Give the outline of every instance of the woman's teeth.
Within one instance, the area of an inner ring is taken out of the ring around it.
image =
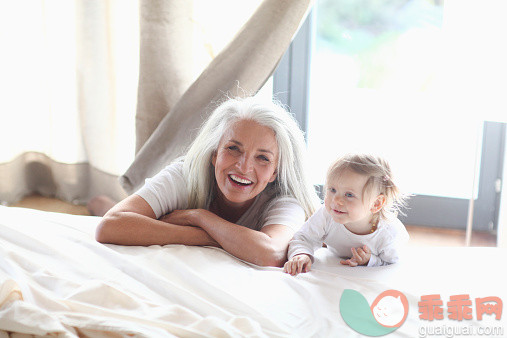
[[[234,175],[230,175],[230,178],[234,181],[241,184],[248,185],[252,183],[253,182],[246,179],[244,179]]]

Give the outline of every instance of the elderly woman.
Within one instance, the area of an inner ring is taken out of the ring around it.
[[[142,188],[113,207],[105,214],[97,229],[96,238],[99,242],[126,245],[154,245],[177,244],[218,246],[240,259],[259,265],[272,266],[282,266],[286,260],[287,245],[294,233],[314,211],[319,202],[313,186],[308,182],[303,169],[305,146],[303,135],[293,117],[279,105],[272,103],[262,103],[251,97],[244,99],[231,99],[221,104],[210,116],[184,158],[169,165],[154,177],[147,180]]]

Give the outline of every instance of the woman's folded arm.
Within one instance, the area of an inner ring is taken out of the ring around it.
[[[102,243],[125,245],[140,245],[144,246],[153,245],[179,244],[192,245],[201,245],[218,246],[217,242],[209,235],[204,230],[197,227],[176,225],[155,219],[155,214],[147,202],[142,197],[135,195],[131,195],[119,203],[107,212],[100,222],[96,230],[96,240]]]
[[[292,237],[293,231],[287,226],[276,224],[264,226],[260,231],[255,230],[229,222],[207,210],[201,209],[193,209],[189,210],[177,210],[167,216],[168,221],[177,224],[198,226],[203,229],[225,250],[231,254],[243,260],[262,266],[273,266],[282,267],[286,260],[287,249],[288,243]]]

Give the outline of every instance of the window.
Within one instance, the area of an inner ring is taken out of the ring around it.
[[[312,166],[312,178],[315,184],[322,184],[328,164],[341,154],[352,151],[366,151],[380,153],[389,159],[403,190],[416,195],[412,200],[406,223],[464,228],[467,216],[468,200],[473,194],[477,211],[473,228],[487,230],[495,227],[498,211],[491,205],[496,205],[499,197],[495,184],[501,175],[505,125],[482,121],[500,118],[494,113],[506,110],[507,104],[500,94],[507,89],[505,84],[497,79],[499,75],[507,76],[507,66],[497,55],[507,56],[500,43],[500,37],[507,27],[498,16],[500,2],[448,1],[384,1],[320,0],[290,48],[275,75],[274,88],[276,94],[291,107],[306,130]],[[480,176],[476,167],[477,158],[482,158]],[[480,184],[472,191],[475,176],[480,177]],[[471,17],[475,25],[468,24]]]

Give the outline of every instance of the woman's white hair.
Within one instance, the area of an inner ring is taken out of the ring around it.
[[[184,170],[188,183],[190,208],[207,208],[214,197],[216,188],[214,168],[212,164],[212,157],[218,149],[219,143],[226,131],[236,122],[242,120],[251,120],[268,127],[274,131],[279,150],[279,155],[276,180],[270,184],[276,191],[275,196],[293,197],[299,202],[305,211],[306,218],[310,217],[320,203],[314,188],[309,182],[305,173],[306,147],[303,134],[293,116],[278,103],[272,102],[263,102],[254,97],[242,98],[232,98],[219,105],[209,117],[202,127],[200,132],[190,147],[184,159]]]

